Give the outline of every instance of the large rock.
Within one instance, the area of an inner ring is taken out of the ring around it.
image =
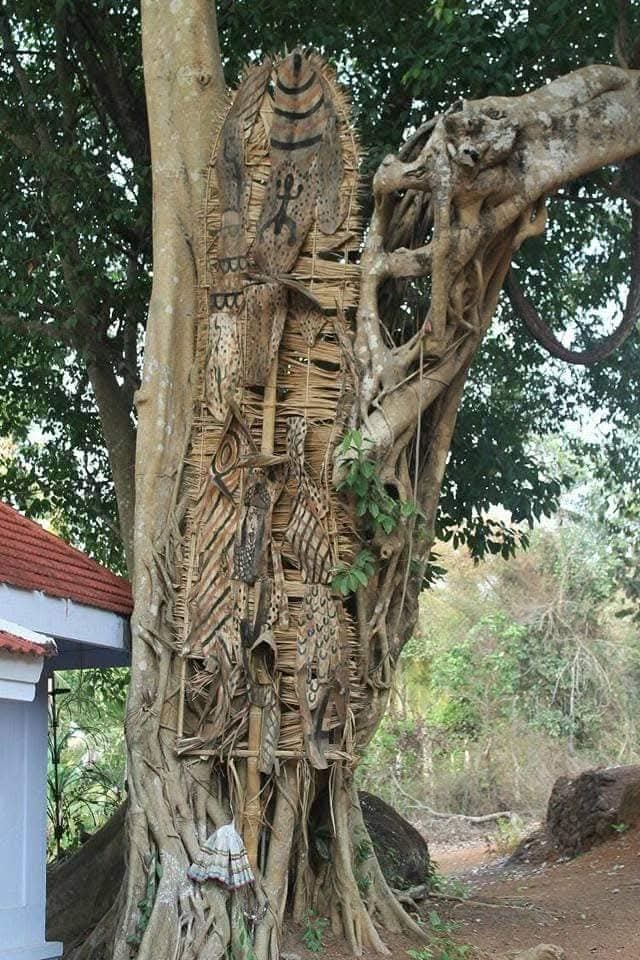
[[[518,844],[507,860],[507,865],[512,866],[520,864],[540,864],[558,858],[558,852],[545,827],[541,827],[523,838]]]
[[[548,835],[561,856],[572,857],[589,849],[595,844],[614,837],[616,826],[621,831],[640,824],[640,765],[586,771],[576,778],[559,778],[555,783],[548,803],[546,829]]]
[[[416,829],[386,802],[368,792],[360,791],[359,795],[364,821],[370,836],[379,863],[386,880],[393,888],[404,889],[427,881],[432,871],[427,843]]]
[[[92,931],[113,905],[121,889],[125,872],[125,804],[123,804],[104,826],[99,830],[71,856],[64,860],[49,865],[47,869],[47,914],[46,935],[49,940],[62,940],[65,945],[65,956]]]

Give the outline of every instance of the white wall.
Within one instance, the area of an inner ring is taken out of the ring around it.
[[[66,599],[50,597],[40,592],[23,590],[0,582],[0,617],[14,622],[34,631],[94,646],[119,650],[129,648],[129,618],[88,606]]]
[[[46,824],[47,720],[47,676],[52,670],[126,664],[129,658],[129,629],[128,618],[73,602],[0,584],[0,617],[56,638],[60,651],[59,656],[48,659],[33,702],[22,702],[8,698],[20,694],[30,683],[16,687],[17,681],[38,678],[16,677],[9,671],[0,692],[0,960],[51,960],[62,953],[62,943],[45,943]]]
[[[43,657],[16,655],[0,648],[0,700],[14,700],[33,701],[35,694],[35,687],[41,675],[43,666]],[[5,730],[0,722],[0,731]],[[0,779],[2,776],[2,770],[0,766]]]
[[[62,954],[62,943],[45,943],[46,825],[47,714],[46,677],[38,685],[35,699],[32,703],[0,699],[0,960],[49,960]]]

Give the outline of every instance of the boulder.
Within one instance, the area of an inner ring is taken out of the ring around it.
[[[561,777],[555,783],[548,802],[546,825],[547,834],[561,856],[573,857],[589,849],[595,844],[614,837],[618,833],[640,824],[640,765],[589,770],[574,778]]]
[[[388,883],[394,888],[403,889],[427,882],[432,872],[432,868],[427,843],[419,832],[385,801],[367,792],[359,791],[359,797],[364,820],[381,869]]]
[[[522,838],[507,860],[507,866],[513,866],[522,863],[536,865],[558,858],[558,853],[545,827],[543,827]]]
[[[69,954],[75,946],[82,942],[114,905],[122,886],[125,870],[125,826],[126,806],[124,803],[101,829],[91,836],[79,849],[66,859],[47,865],[47,912],[46,935],[49,940],[62,940],[65,945],[65,957]],[[93,956],[97,960],[98,954],[97,950]]]

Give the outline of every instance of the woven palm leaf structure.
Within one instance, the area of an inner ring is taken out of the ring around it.
[[[207,183],[201,268],[201,307],[197,326],[193,419],[181,490],[180,540],[175,563],[173,617],[176,651],[182,662],[177,748],[179,754],[217,758],[226,763],[245,758],[255,777],[269,778],[282,762],[297,761],[322,769],[353,754],[352,733],[361,701],[355,631],[331,585],[336,563],[350,561],[349,513],[330,496],[334,451],[346,427],[354,396],[350,320],[357,298],[358,270],[349,254],[360,246],[357,143],[349,121],[348,105],[329,70],[317,56],[297,50],[275,64],[269,60],[247,69],[214,145]]]

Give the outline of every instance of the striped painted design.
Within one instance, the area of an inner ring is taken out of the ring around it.
[[[197,533],[196,551],[198,576],[194,578],[189,602],[190,618],[189,647],[192,654],[201,655],[222,631],[231,628],[234,611],[234,600],[231,583],[231,565],[237,517],[236,502],[241,481],[241,470],[237,464],[247,442],[241,427],[234,418],[230,417],[211,462],[209,477],[205,480],[193,509],[194,528]]]
[[[299,51],[295,51],[279,64],[276,70],[276,76],[274,107],[274,117],[270,135],[270,142],[272,157],[279,150],[291,156],[317,146],[323,139],[326,121],[325,92],[320,75],[311,62]]]
[[[262,63],[248,68],[236,95],[229,115],[234,115],[242,126],[243,134],[246,140],[250,134],[257,116],[271,75],[272,67],[271,60],[267,57]]]
[[[277,674],[274,683],[266,688],[266,695],[262,714],[258,767],[261,773],[270,774],[274,766],[280,732],[281,711],[278,695],[279,677]]]
[[[234,604],[228,568],[228,559],[232,550],[235,531],[236,507],[208,480],[194,508],[194,516],[197,532],[198,575],[189,599],[191,626],[187,642],[192,655],[202,655],[220,632],[232,624]],[[230,483],[230,492],[235,491],[235,483]]]
[[[334,566],[330,539],[322,522],[313,509],[305,485],[298,492],[293,502],[291,519],[286,531],[286,538],[290,544],[299,562],[303,577],[308,582],[326,584],[330,583],[332,567]]]

